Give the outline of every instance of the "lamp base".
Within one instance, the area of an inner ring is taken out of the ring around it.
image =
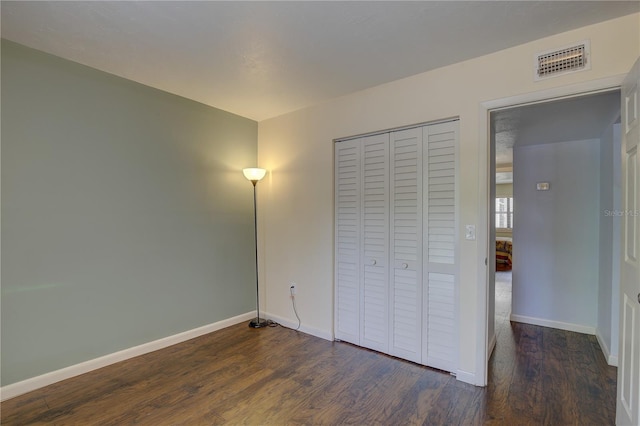
[[[255,318],[249,322],[249,327],[254,328],[260,328],[267,327],[268,325],[267,321],[264,319],[259,318]]]

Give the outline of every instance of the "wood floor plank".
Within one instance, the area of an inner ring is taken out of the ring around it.
[[[498,342],[490,363],[488,387],[481,388],[462,383],[449,374],[348,344],[328,341],[284,328],[251,329],[244,323],[52,385],[4,402],[0,405],[2,425],[230,425],[367,424],[438,425],[442,424],[471,425],[490,424],[501,425],[614,424],[616,369],[607,365],[595,337],[512,322],[505,316],[499,325]]]
[[[573,384],[575,377],[572,370],[568,354],[567,341],[567,334],[553,329],[548,328],[543,331],[545,334],[545,350],[546,356],[543,376],[544,388],[546,392],[544,420],[545,424],[572,424],[577,419],[573,402],[576,389]]]
[[[575,400],[572,404],[573,411],[576,415],[579,424],[584,424],[585,421],[591,421],[600,424],[605,424],[609,419],[609,414],[606,407],[615,404],[615,393],[610,391],[616,387],[611,375],[616,369],[603,363],[604,356],[600,350],[594,352],[594,346],[597,342],[594,336],[575,333],[569,333],[568,338],[568,349],[569,361],[574,368],[575,373],[574,382],[574,391],[582,396],[582,403],[578,404]],[[601,370],[605,374],[600,374]],[[607,401],[604,405],[602,401]]]
[[[358,399],[363,386],[362,377],[370,377],[372,381],[379,381],[380,364],[385,362],[388,357],[368,350],[364,350],[345,343],[336,343],[331,365],[326,367],[322,385],[319,381],[315,383],[306,401],[302,401],[297,407],[298,414],[297,419],[305,418],[307,422],[313,418],[313,412],[321,413],[325,422],[339,422],[344,416],[344,407],[354,401]],[[324,407],[333,407],[329,410],[325,410]]]
[[[527,324],[517,324],[518,336],[516,359],[516,365],[511,380],[508,399],[511,410],[512,416],[516,418],[529,419],[539,423],[542,419],[543,406],[542,401],[542,387],[541,370],[543,362],[542,339],[542,334],[539,327]]]
[[[510,385],[513,380],[516,364],[518,352],[517,343],[517,334],[513,325],[506,319],[502,323],[498,336],[498,345],[494,351],[489,363],[487,394],[482,406],[486,413],[486,419],[490,421],[502,421],[506,418],[516,417],[511,412],[511,406],[508,402]]]
[[[428,415],[434,409],[434,405],[443,389],[448,385],[456,382],[455,377],[450,374],[407,363],[409,377],[403,378],[407,375],[398,375],[398,379],[384,385],[388,389],[398,389],[402,396],[397,398],[389,398],[386,391],[381,396],[387,399],[386,413],[390,414],[384,423],[387,424],[397,424],[395,420],[399,419],[401,424],[421,424]],[[429,371],[433,373],[426,373]]]

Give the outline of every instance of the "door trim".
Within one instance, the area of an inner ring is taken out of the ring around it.
[[[489,344],[488,339],[489,269],[486,264],[489,254],[489,212],[490,208],[489,191],[491,166],[489,157],[491,140],[490,133],[490,112],[497,110],[576,97],[584,95],[620,89],[626,73],[605,78],[568,85],[539,91],[481,102],[479,106],[478,133],[478,142],[479,146],[478,155],[478,197],[477,258],[478,282],[476,346],[475,386],[486,386],[488,378],[488,352]]]

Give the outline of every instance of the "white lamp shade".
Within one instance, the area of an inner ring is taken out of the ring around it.
[[[257,168],[247,168],[243,169],[243,171],[244,176],[250,181],[258,181],[262,179],[265,175],[266,174],[266,170],[265,169]]]

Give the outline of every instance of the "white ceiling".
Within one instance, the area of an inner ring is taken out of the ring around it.
[[[1,1],[1,36],[7,39],[117,75],[253,119],[262,120],[356,91],[590,24],[637,12],[640,6],[638,1],[559,1],[329,2],[259,2],[123,1],[33,2]]]
[[[621,107],[620,90],[582,96],[568,99],[522,106],[498,111],[491,113],[491,129],[495,136],[496,164],[498,168],[513,165],[513,146],[522,146],[592,139],[599,139],[608,125],[619,119]]]

